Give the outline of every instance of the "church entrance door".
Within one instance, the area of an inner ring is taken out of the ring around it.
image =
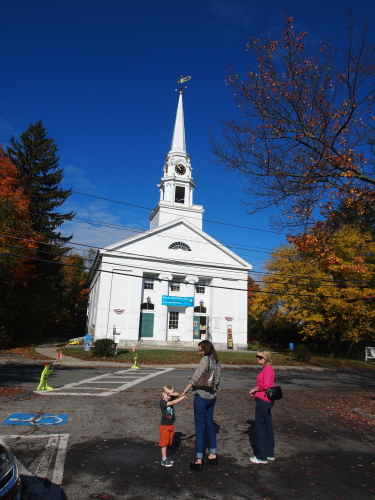
[[[193,339],[197,339],[204,340],[206,337],[206,333],[207,333],[206,329],[207,317],[205,316],[198,316],[194,315],[193,326]]]
[[[141,312],[140,319],[140,337],[153,337],[154,317],[154,313],[145,313]]]

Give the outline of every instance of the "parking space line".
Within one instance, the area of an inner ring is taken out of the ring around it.
[[[52,483],[53,483],[61,487],[62,483],[65,463],[65,459],[69,434],[27,434],[23,435],[4,435],[0,436],[0,443],[5,442],[5,443],[9,440],[16,439],[17,441],[22,439],[27,440],[47,439],[47,443],[39,462],[35,472],[33,473],[29,470],[15,457],[20,473],[27,476],[34,476],[38,478],[38,485],[41,479],[45,479],[51,466],[53,458],[56,452],[55,462],[53,468]]]
[[[58,485],[62,485],[64,468],[65,459],[67,447],[68,439],[68,434],[60,435],[60,440],[55,461],[55,466],[53,474],[52,482]]]

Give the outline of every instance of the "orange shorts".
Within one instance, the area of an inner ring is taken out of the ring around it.
[[[173,442],[174,432],[174,426],[173,424],[171,425],[160,425],[159,428],[159,446],[162,447],[171,446]]]

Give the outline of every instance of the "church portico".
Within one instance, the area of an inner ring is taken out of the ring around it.
[[[247,281],[248,271],[252,266],[202,230],[203,206],[193,204],[193,193],[196,185],[192,178],[192,166],[186,150],[182,100],[180,92],[171,148],[163,167],[163,175],[159,184],[160,198],[150,217],[150,230],[101,249],[98,253],[90,274],[90,295],[88,311],[87,330],[94,334],[94,338],[112,338],[114,326],[118,334],[116,339],[120,347],[141,345],[194,347],[201,340],[207,338],[218,348],[246,349],[247,345]]]

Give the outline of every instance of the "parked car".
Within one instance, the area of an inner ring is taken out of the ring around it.
[[[20,500],[21,481],[18,468],[13,455],[9,449],[5,445],[0,443],[0,500]]]

